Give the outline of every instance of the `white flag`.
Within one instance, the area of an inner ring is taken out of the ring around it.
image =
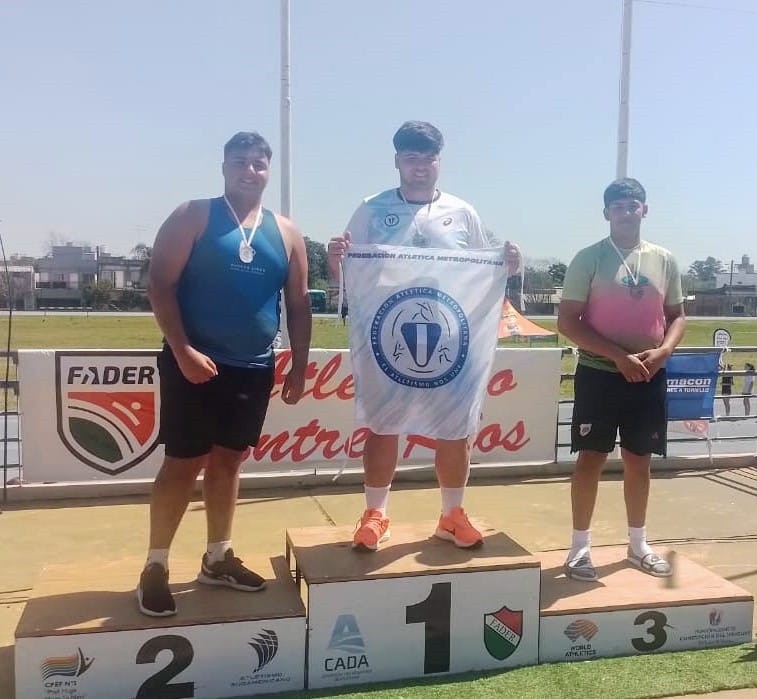
[[[460,439],[477,432],[483,398],[497,342],[497,329],[507,278],[503,249],[466,251],[462,250],[414,248],[380,245],[351,245],[345,257],[344,268],[350,315],[350,345],[355,383],[356,423],[378,434],[415,434],[444,439]]]

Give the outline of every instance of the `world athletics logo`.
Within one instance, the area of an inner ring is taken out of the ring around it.
[[[59,437],[71,453],[84,463],[101,472],[113,475],[123,472],[143,461],[157,447],[159,403],[156,356],[154,352],[111,353],[86,351],[57,351],[55,357],[57,426]]]
[[[417,388],[434,388],[442,386],[456,378],[463,368],[469,351],[470,335],[468,320],[460,304],[448,294],[432,287],[412,287],[396,292],[381,304],[371,324],[370,340],[373,354],[382,372],[392,380],[400,384]]]

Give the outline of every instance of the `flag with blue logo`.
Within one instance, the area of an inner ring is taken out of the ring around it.
[[[713,417],[714,403],[719,369],[720,351],[714,352],[686,353],[675,353],[667,360],[666,367],[667,389],[667,420],[683,420]]]
[[[472,251],[402,247],[381,245],[351,245],[343,263],[350,312],[350,346],[355,382],[356,423],[380,434],[415,434],[444,439],[460,439],[477,432],[483,398],[496,347],[501,308],[507,279],[503,248]]]

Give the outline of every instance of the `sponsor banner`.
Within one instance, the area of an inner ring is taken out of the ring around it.
[[[19,356],[21,431],[24,477],[26,482],[79,481],[118,478],[153,478],[162,459],[162,450],[157,443],[159,424],[159,383],[155,351],[21,350]]]
[[[713,410],[720,360],[720,352],[711,352],[707,353],[676,353],[669,358],[666,364],[667,396],[667,412],[669,420],[694,420],[713,417]]]
[[[751,641],[753,602],[714,602],[695,605],[641,608],[572,615],[542,616],[540,628],[539,662],[558,662],[647,653],[707,648],[739,644]]]
[[[162,460],[163,448],[158,444],[159,416],[159,380],[155,351],[75,351],[20,350],[19,355],[20,398],[24,477],[27,482],[49,482],[154,478]],[[289,350],[277,352],[274,389],[260,440],[243,466],[245,472],[273,473],[335,471],[349,461],[359,469],[367,431],[354,425],[354,381],[348,350],[312,350],[308,367],[305,396],[295,407],[283,404],[280,393],[291,362]],[[486,387],[479,432],[474,440],[473,463],[490,463],[550,461],[554,458],[554,439],[559,389],[561,349],[498,349]],[[427,464],[433,461],[433,439],[409,434],[400,440],[400,464]]]
[[[296,618],[100,633],[18,638],[16,642],[16,694],[25,699],[133,699],[137,697],[181,696],[209,699],[220,697],[239,697],[304,689],[305,619]]]
[[[95,470],[108,474],[117,474],[127,470],[144,460],[157,446],[158,435],[159,399],[156,357],[150,354],[122,355],[110,362],[110,357],[94,357],[76,352],[57,351],[55,355],[55,387],[58,436],[72,455]]]
[[[536,664],[538,655],[539,595],[540,576],[538,567],[318,584],[309,585],[308,687],[319,688]]]

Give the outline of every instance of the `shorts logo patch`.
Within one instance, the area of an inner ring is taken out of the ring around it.
[[[584,437],[588,435],[591,431],[592,427],[592,423],[584,423],[579,425],[579,433],[581,437]]]

